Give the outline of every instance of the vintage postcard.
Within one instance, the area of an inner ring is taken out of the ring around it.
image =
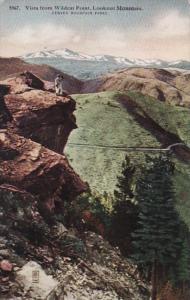
[[[190,0],[0,0],[0,299],[86,300],[190,300],[190,57]]]

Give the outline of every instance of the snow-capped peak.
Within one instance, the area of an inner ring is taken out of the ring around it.
[[[52,50],[43,49],[45,50],[29,53],[27,54],[22,56],[21,58],[25,59],[40,58],[61,58],[73,60],[77,60],[94,61],[107,61],[109,60],[109,56],[103,55],[90,55],[83,53],[76,52],[66,48],[62,49],[58,49]]]
[[[67,48],[59,49],[49,50],[45,48],[44,50],[31,53],[29,53],[21,57],[22,58],[27,60],[28,59],[37,59],[35,58],[47,59],[56,58],[65,60],[84,61],[112,63],[113,64],[119,65],[119,67],[129,67],[133,66],[146,67],[158,67],[162,68],[169,67],[176,67],[184,65],[188,65],[188,67],[190,63],[186,61],[181,60],[170,62],[165,61],[158,59],[138,59],[140,58],[133,59],[129,59],[125,57],[120,57],[108,55],[90,55],[83,53],[74,51]]]
[[[60,49],[50,50],[44,49],[46,50],[30,53],[23,56],[21,57],[25,59],[40,58],[61,58],[73,60],[78,60],[97,61],[104,60],[106,59],[102,56],[93,56],[77,52],[71,50],[66,48],[62,49]]]

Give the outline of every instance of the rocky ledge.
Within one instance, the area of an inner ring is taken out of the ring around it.
[[[35,141],[52,150],[62,154],[70,132],[77,127],[75,117],[73,113],[75,109],[75,101],[70,97],[55,96],[55,93],[45,90],[45,84],[39,79],[31,80],[27,85],[25,76],[21,73],[20,76],[14,77],[0,83],[0,90],[1,98],[4,97],[4,106],[6,106],[7,110],[12,117],[12,121],[11,126],[14,130],[14,132],[27,138],[30,138]]]

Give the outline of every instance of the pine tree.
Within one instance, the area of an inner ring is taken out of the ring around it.
[[[141,175],[137,181],[136,186],[136,199],[138,203],[139,212],[138,221],[138,229],[134,232],[133,237],[134,253],[133,257],[139,264],[151,267],[152,295],[152,300],[156,300],[157,288],[157,279],[158,271],[163,267],[169,266],[176,258],[179,245],[178,233],[179,223],[179,219],[175,207],[175,193],[172,180],[172,175],[175,168],[167,156],[161,154],[159,157],[153,158],[147,157],[147,166],[144,167]]]
[[[131,164],[130,159],[126,156],[125,160],[122,165],[122,171],[120,176],[118,176],[117,190],[114,191],[115,203],[113,207],[112,220],[111,233],[112,231],[112,239],[116,245],[119,245],[121,252],[125,255],[131,254],[131,246],[132,240],[131,233],[135,230],[137,221],[138,209],[134,202],[134,193],[133,188],[135,171],[135,167]]]
[[[122,164],[122,170],[121,175],[117,177],[118,182],[116,186],[118,188],[114,191],[115,199],[119,201],[128,200],[134,197],[132,186],[134,178],[135,168],[131,163],[129,158],[126,154],[125,160]]]

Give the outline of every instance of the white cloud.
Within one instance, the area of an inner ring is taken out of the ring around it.
[[[169,60],[176,59],[190,59],[190,20],[187,16],[182,15],[176,10],[169,11],[171,12],[166,11],[165,14],[154,19],[151,26],[146,29],[148,30],[140,30],[136,33],[139,40],[139,44],[140,44],[145,53],[150,53],[150,57],[154,58],[171,59]]]
[[[56,26],[52,24],[42,24],[44,25],[36,26],[37,27],[31,26],[27,26],[20,29],[7,36],[2,37],[2,45],[10,45],[13,43],[15,44],[16,48],[25,47],[23,48],[30,49],[28,48],[38,49],[44,46],[53,47],[60,46],[60,43],[67,43],[74,38],[76,38],[76,33],[72,30],[68,28],[66,28],[62,26]]]
[[[42,50],[45,46],[49,49],[62,48],[70,48],[79,51],[94,53],[98,51],[98,52],[107,53],[120,51],[124,48],[126,44],[125,39],[125,34],[117,30],[106,28],[92,32],[87,33],[67,28],[62,25],[58,26],[50,23],[34,27],[30,26],[24,27],[17,31],[3,37],[1,37],[0,42],[2,46],[0,49],[0,55],[3,56],[6,52],[6,56],[13,55],[12,51],[14,50],[14,55],[21,55],[28,52]]]
[[[80,51],[92,54],[110,54],[119,56],[123,56],[131,58],[137,57],[142,58],[158,58],[170,60],[177,59],[190,59],[190,21],[186,16],[182,15],[176,10],[171,11],[166,11],[164,15],[158,16],[152,20],[151,25],[148,23],[146,28],[144,27],[136,26],[133,28],[116,28],[104,27],[100,29],[93,29],[88,31],[68,28],[62,25],[57,25],[50,23],[40,25],[35,27],[33,26],[26,26],[6,36],[2,36],[0,40],[1,47],[0,50],[0,55],[5,56],[16,56],[24,54],[28,52],[41,50],[46,47],[49,49],[62,48],[70,48],[76,51]]]
[[[157,58],[169,60],[182,59],[190,59],[190,20],[187,16],[181,15],[176,9],[171,11],[166,11],[164,15],[159,15],[151,21],[152,22],[145,27],[135,27],[129,30],[120,29],[115,30],[111,28],[106,29],[101,32],[97,32],[94,38],[99,42],[98,46],[102,53],[110,53],[112,49],[112,54],[124,56],[131,58],[137,57],[145,59],[151,58],[149,59]]]
[[[88,52],[92,54],[94,53],[97,54],[121,54],[126,47],[127,46],[126,39],[126,33],[121,30],[120,30],[113,28],[104,27],[100,30],[94,31],[93,36],[92,34],[90,35],[86,38],[81,46],[83,47],[83,52]]]
[[[156,36],[159,38],[167,38],[179,36],[183,36],[190,35],[190,18],[184,16],[180,14],[178,10],[174,10],[169,12],[167,10],[165,15],[159,16],[154,21],[152,26],[147,33],[148,36]]]
[[[35,51],[40,50],[45,47],[49,48],[53,48],[66,47],[68,43],[73,42],[79,41],[80,37],[76,35],[76,32],[71,29],[61,26],[57,26],[53,24],[49,23],[48,24],[44,24],[36,27],[32,26],[26,26],[8,35],[1,37],[0,41],[2,46],[0,50],[0,54],[3,56],[5,52],[7,55],[13,55],[13,48],[14,50],[14,55],[20,55],[25,53],[29,51]]]

